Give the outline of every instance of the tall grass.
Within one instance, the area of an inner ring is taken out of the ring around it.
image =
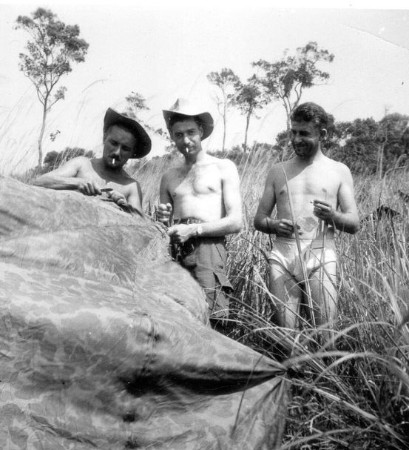
[[[294,331],[275,326],[272,315],[273,299],[266,285],[267,256],[273,244],[272,237],[254,230],[253,220],[268,171],[275,160],[264,152],[246,154],[238,161],[245,225],[243,231],[228,238],[228,275],[234,287],[232,310],[233,329],[230,336],[273,358],[280,357],[280,349],[293,357],[283,359],[292,380],[292,398],[282,449],[295,450],[377,449],[381,450],[409,448],[409,330],[409,304],[408,207],[397,194],[399,189],[409,192],[409,179],[403,170],[391,171],[385,178],[360,176],[355,178],[355,194],[362,219],[381,205],[386,205],[400,212],[398,218],[364,221],[360,232],[353,236],[347,234],[337,235],[336,242],[339,256],[338,315],[333,341],[321,346],[325,325],[318,330],[304,322],[301,330]],[[144,207],[148,215],[153,216],[158,201],[160,180],[163,172],[180,162],[178,157],[169,155],[146,163],[136,169],[130,167],[129,171],[141,184],[144,195]],[[22,179],[28,183],[36,173],[28,173]]]
[[[241,178],[241,190],[244,206],[245,227],[241,233],[229,237],[228,272],[234,287],[234,299],[232,311],[234,326],[232,337],[271,357],[277,357],[277,343],[295,355],[282,362],[288,367],[292,380],[292,398],[283,449],[409,449],[409,330],[407,325],[409,306],[408,209],[397,194],[397,190],[402,189],[403,171],[391,172],[386,179],[359,177],[355,179],[356,198],[362,219],[382,203],[400,212],[399,219],[384,218],[378,221],[365,220],[360,232],[353,236],[344,234],[337,237],[336,242],[339,255],[339,293],[338,316],[333,341],[320,347],[318,336],[324,331],[304,324],[302,330],[294,331],[276,327],[272,320],[272,299],[266,284],[266,257],[272,244],[271,237],[254,230],[252,223],[267,173],[274,161],[263,153],[245,156],[238,164]],[[145,195],[145,208],[150,214],[158,202],[159,181],[164,170],[176,163],[174,158],[163,158],[138,169],[133,175],[140,181]]]

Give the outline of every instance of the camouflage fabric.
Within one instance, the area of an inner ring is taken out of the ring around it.
[[[0,178],[0,449],[78,450],[99,449],[107,450],[132,449],[175,450],[258,449],[271,450],[279,447],[286,415],[288,381],[281,365],[214,331],[208,326],[207,305],[201,289],[186,271],[170,260],[167,252],[168,240],[158,225],[138,217],[130,216],[111,203],[100,198],[89,198],[74,192],[60,192],[27,186],[14,180]]]

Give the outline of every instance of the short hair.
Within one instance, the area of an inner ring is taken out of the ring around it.
[[[193,120],[198,126],[199,127],[203,129],[203,124],[199,117],[195,116],[189,116],[175,113],[170,116],[168,120],[168,129],[171,130],[174,124],[178,122]]]
[[[321,130],[322,128],[328,129],[331,120],[329,116],[323,108],[317,104],[311,102],[307,102],[300,105],[295,108],[291,115],[291,121],[299,121],[312,122],[315,126]]]

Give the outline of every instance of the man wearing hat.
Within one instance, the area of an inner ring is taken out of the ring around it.
[[[132,212],[137,212],[143,216],[142,203],[142,195],[139,183],[128,175],[123,168],[127,161],[131,158],[140,158],[147,155],[151,148],[151,141],[147,133],[138,122],[109,108],[105,113],[103,132],[103,155],[99,158],[90,159],[81,156],[70,160],[65,164],[54,170],[37,178],[34,183],[35,185],[58,190],[76,190],[86,195],[101,195],[103,191],[117,204]]]
[[[158,208],[158,220],[169,226],[168,233],[171,239],[174,258],[194,276],[205,291],[209,306],[210,318],[214,325],[218,323],[224,324],[229,312],[229,303],[228,294],[233,289],[226,275],[226,263],[227,255],[225,243],[225,235],[239,232],[242,226],[242,217],[239,178],[236,166],[232,161],[211,156],[202,147],[202,143],[213,131],[213,117],[207,112],[202,112],[186,100],[178,99],[171,109],[162,111],[171,138],[184,158],[183,162],[163,175],[160,188],[160,204]]]

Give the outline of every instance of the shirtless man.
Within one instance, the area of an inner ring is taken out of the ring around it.
[[[151,148],[151,141],[148,135],[140,124],[134,120],[113,110],[109,107],[105,115],[103,133],[103,157],[91,159],[84,157],[74,158],[62,166],[37,178],[34,182],[35,185],[58,190],[76,190],[86,195],[101,195],[104,191],[108,197],[125,209],[131,212],[136,212],[143,216],[142,203],[142,195],[139,183],[128,175],[123,167],[130,158],[140,158],[148,154]]]
[[[213,130],[213,118],[208,112],[201,113],[185,99],[179,99],[171,109],[162,111],[171,137],[184,159],[183,163],[165,173],[162,178],[160,188],[160,204],[158,208],[158,220],[167,225],[173,225],[167,230],[175,249],[173,257],[194,276],[205,291],[209,307],[211,322],[216,326],[219,319],[224,324],[229,311],[228,293],[233,289],[227,278],[225,268],[227,256],[224,237],[228,234],[239,232],[242,226],[242,217],[239,178],[236,166],[229,160],[212,157],[203,149],[201,141],[207,138]]]
[[[317,326],[327,325],[330,330],[336,318],[337,308],[336,268],[337,260],[333,236],[336,229],[350,233],[356,233],[359,227],[359,218],[354,197],[353,182],[350,170],[343,164],[327,157],[322,153],[321,144],[327,134],[328,116],[321,106],[312,103],[304,103],[295,109],[291,118],[291,140],[295,155],[291,160],[273,166],[267,177],[264,191],[254,221],[256,229],[269,234],[276,234],[276,239],[270,257],[270,271],[269,288],[275,300],[275,315],[278,326],[296,329],[300,318],[300,305],[305,301],[308,320]],[[272,219],[271,214],[276,206],[276,217]]]

